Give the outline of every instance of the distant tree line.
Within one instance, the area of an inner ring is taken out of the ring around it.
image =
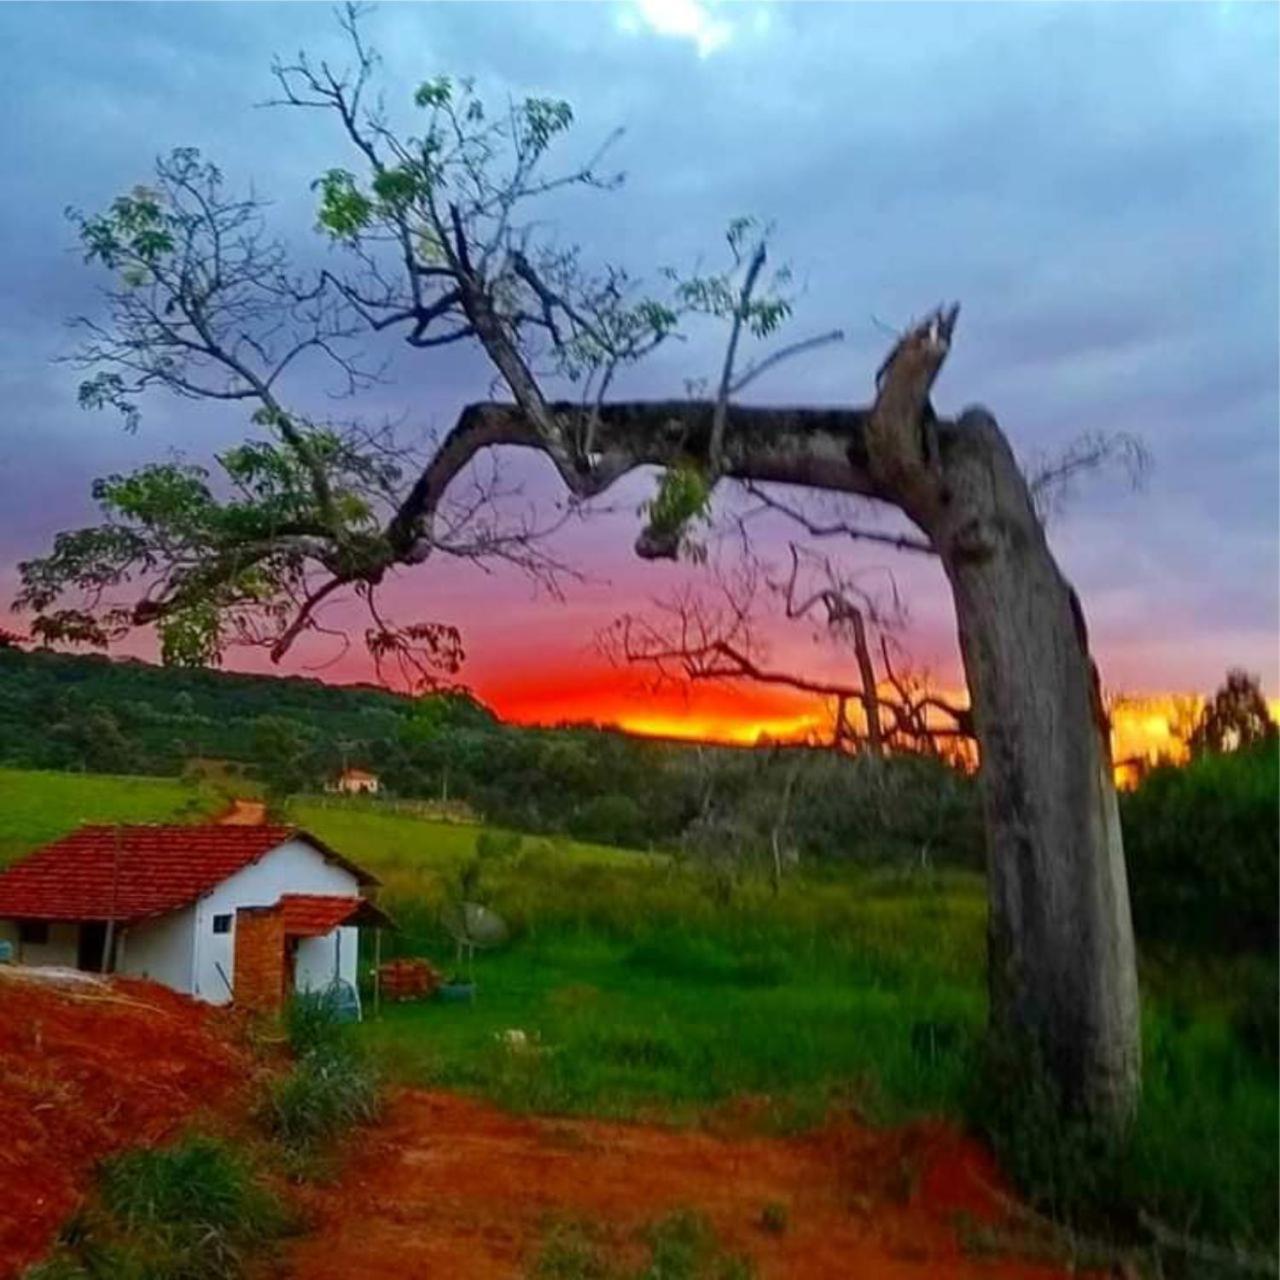
[[[465,691],[406,698],[371,686],[333,686],[311,679],[261,677],[0,647],[0,764],[15,767],[177,776],[194,761],[228,762],[253,774],[275,797],[317,790],[347,764],[376,770],[385,789],[400,797],[465,801],[492,824],[626,846],[661,847],[742,865],[757,861],[774,868],[801,858],[840,857],[981,866],[981,822],[972,780],[932,759],[871,760],[800,748],[740,749],[640,739],[609,728],[507,726]]]

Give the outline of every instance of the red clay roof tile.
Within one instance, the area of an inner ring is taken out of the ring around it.
[[[296,936],[323,936],[347,921],[361,909],[362,899],[352,896],[298,894],[285,894],[279,899],[282,909],[284,934]]]
[[[163,914],[185,905],[291,838],[303,839],[325,856],[352,871],[363,884],[377,881],[308,834],[290,826],[157,825],[153,826],[87,826],[38,850],[0,874],[0,918],[65,920],[114,919],[122,922]]]

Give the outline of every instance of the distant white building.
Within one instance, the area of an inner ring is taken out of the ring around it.
[[[33,853],[0,874],[0,939],[9,941],[18,964],[59,965],[147,978],[214,1004],[235,1003],[263,1009],[277,1008],[293,991],[321,990],[337,979],[355,985],[359,925],[389,923],[371,898],[378,880],[306,831],[282,826],[87,826]]]
[[[376,774],[362,769],[354,768],[346,768],[335,779],[326,785],[326,791],[349,794],[377,794],[380,789],[380,780]]]

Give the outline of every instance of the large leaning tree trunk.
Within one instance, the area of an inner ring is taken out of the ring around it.
[[[989,875],[989,987],[992,1028],[1000,1040],[1033,1048],[1071,1110],[1114,1121],[1125,1119],[1136,1103],[1140,1066],[1138,999],[1129,897],[1106,722],[1078,599],[1053,558],[1028,488],[1007,440],[989,413],[971,408],[954,425],[934,422],[927,393],[949,345],[954,310],[913,331],[889,357],[866,432],[869,470],[927,535],[940,557],[954,595],[960,643],[980,750]]]

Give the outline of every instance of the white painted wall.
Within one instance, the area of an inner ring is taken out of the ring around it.
[[[230,877],[195,905],[192,942],[194,983],[190,993],[214,1004],[226,1003],[231,997],[216,967],[219,962],[234,987],[234,913],[241,906],[272,906],[286,893],[359,895],[359,882],[351,872],[330,862],[304,841],[290,840]],[[296,983],[302,988],[304,971],[311,984],[323,973],[325,984],[332,978],[334,941],[331,934],[328,939],[302,939],[299,945]],[[356,957],[355,928],[339,931],[352,937],[342,941],[343,976],[354,982]],[[233,915],[231,933],[213,934],[213,917],[224,913]],[[328,941],[327,951],[317,945]],[[304,970],[303,953],[308,956]]]
[[[19,925],[17,921],[1,920],[0,925],[0,940],[12,942],[14,962],[35,966],[58,966],[75,967],[78,959],[79,925],[72,922],[51,922],[49,926],[48,943],[39,945],[19,942]]]
[[[339,927],[326,936],[299,939],[295,972],[295,986],[298,991],[323,990],[337,976],[354,985],[356,981],[358,929],[354,927]]]
[[[133,925],[123,930],[118,944],[116,971],[125,975],[150,979],[187,994],[192,993],[194,905],[176,912]]]

